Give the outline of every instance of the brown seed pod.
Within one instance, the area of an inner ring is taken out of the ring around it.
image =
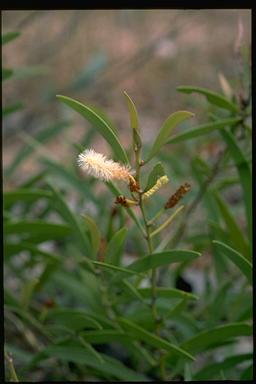
[[[131,192],[138,192],[140,191],[140,187],[138,182],[132,177],[130,177],[129,180],[129,187]]]
[[[165,205],[165,209],[168,209],[174,207],[187,192],[191,189],[191,185],[187,182],[185,183],[179,187],[177,191],[171,196]]]
[[[138,201],[134,200],[127,199],[125,196],[118,196],[115,201],[116,204],[119,204],[125,207],[128,207],[138,205]]]
[[[119,204],[125,207],[128,207],[129,206],[127,200],[125,196],[117,196],[115,202],[117,204]]]

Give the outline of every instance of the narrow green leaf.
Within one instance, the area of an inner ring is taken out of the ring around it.
[[[124,279],[125,280],[121,280],[120,283],[123,287],[125,292],[128,293],[129,296],[138,300],[144,304],[145,305],[147,305],[144,300],[140,292],[135,288],[133,284],[131,284],[128,280]],[[122,299],[121,300],[122,302]]]
[[[214,191],[214,195],[218,205],[221,214],[226,224],[227,229],[231,240],[237,250],[237,251],[242,252],[250,259],[251,257],[250,252],[249,245],[246,240],[245,240],[242,232],[240,228],[232,214],[228,206],[217,191]]]
[[[164,316],[165,319],[172,319],[179,316],[186,307],[187,303],[189,297],[188,296],[184,296],[184,298],[177,303],[173,308],[169,309],[165,315]],[[196,298],[197,300],[197,297]]]
[[[97,114],[94,110],[71,98],[57,94],[57,98],[66,104],[79,113],[84,117],[92,124],[93,124],[100,134],[104,137],[111,147],[117,159],[124,163],[129,164],[129,160],[128,159],[125,151],[120,143],[118,138],[106,121],[102,119],[102,117]]]
[[[250,244],[252,244],[252,177],[250,167],[242,151],[238,145],[234,136],[229,132],[224,129],[221,133],[229,149],[231,155],[235,163],[240,179],[243,190],[246,214],[247,218],[248,234]]]
[[[125,244],[125,240],[128,232],[127,228],[123,227],[123,228],[119,229],[112,237],[109,243],[107,244],[105,252],[105,261],[110,264],[116,265],[120,265],[121,258]]]
[[[69,235],[71,231],[70,227],[64,224],[58,224],[42,221],[44,220],[21,220],[19,221],[15,221],[6,223],[4,227],[4,231],[5,235],[12,234],[19,234],[17,235],[27,234],[28,235],[26,239],[28,241],[35,241],[42,242],[48,240],[57,239],[65,237]]]
[[[93,106],[89,104],[87,104],[87,108],[88,107],[91,109],[104,120],[116,135],[118,136],[118,130],[116,126],[114,124],[106,114],[106,113],[97,106]],[[91,127],[92,132],[96,133],[95,132],[94,126]],[[86,132],[89,133],[89,132],[90,131]]]
[[[139,272],[131,270],[126,268],[120,267],[103,262],[95,261],[93,261],[93,264],[97,265],[105,269],[108,269],[114,271],[118,271],[127,274],[132,275],[136,274],[140,274]]]
[[[193,379],[196,380],[205,380],[216,379],[216,378],[218,374],[221,370],[225,371],[230,370],[234,370],[234,366],[241,364],[245,361],[251,360],[253,356],[250,352],[245,354],[241,354],[227,357],[223,361],[210,364],[205,366],[194,375]]]
[[[105,362],[99,362],[97,358],[94,355],[79,344],[74,342],[69,342],[64,345],[54,345],[47,347],[42,351],[34,357],[34,360],[30,366],[29,364],[29,368],[44,359],[48,357],[53,357],[57,358],[62,361],[69,361],[86,366],[101,373],[105,377],[107,374],[106,378],[113,377],[120,380],[129,381],[144,381],[147,379],[144,375],[135,372],[128,368],[117,360],[107,355],[101,353],[100,355]]]
[[[87,343],[79,334],[79,337],[78,338],[81,343],[85,348],[86,349],[101,363],[104,363],[104,361],[102,357],[99,352],[94,349],[91,344]]]
[[[155,347],[160,348],[179,356],[180,357],[185,358],[191,360],[195,360],[193,356],[191,354],[175,345],[170,343],[167,341],[145,330],[136,324],[126,319],[122,318],[118,318],[118,321],[123,328],[134,338],[137,340],[145,341],[144,342]]]
[[[146,187],[145,186],[144,192],[148,191],[150,189],[155,185],[157,181],[160,177],[165,175],[166,174],[164,168],[160,162],[158,162],[153,168],[150,173],[148,179]]]
[[[221,108],[226,109],[233,112],[237,112],[239,110],[238,109],[237,105],[233,103],[221,95],[217,93],[204,88],[189,86],[180,86],[176,88],[177,91],[185,93],[198,93],[204,95],[210,103],[215,105]]]
[[[124,90],[124,93],[128,107],[129,112],[130,114],[131,128],[137,130],[138,130],[139,126],[138,121],[138,115],[135,104],[134,103],[128,94]]]
[[[11,243],[5,242],[4,245],[4,258],[8,258],[25,250],[30,252],[33,255],[37,255],[42,256],[43,260],[55,261],[59,261],[60,260],[59,256],[55,254],[48,251],[41,250],[41,249],[33,244],[26,242],[20,241],[17,243]]]
[[[227,245],[219,241],[213,240],[213,244],[226,256],[235,264],[246,277],[251,284],[252,282],[252,265],[243,255]]]
[[[99,249],[101,237],[101,235],[100,231],[97,226],[96,222],[92,218],[87,215],[82,215],[83,218],[87,228],[89,232],[92,245],[95,255],[96,255]]]
[[[159,287],[156,289],[157,295],[157,297],[166,298],[184,298],[196,300],[199,298],[195,295],[178,289],[173,288],[169,288]],[[149,298],[152,297],[152,289],[150,288],[139,288],[138,291],[141,295],[141,296],[145,298]]]
[[[173,129],[179,124],[185,120],[189,118],[194,116],[194,114],[190,112],[184,111],[177,111],[170,115],[166,120],[160,129],[158,136],[157,136],[149,153],[148,157],[145,162],[145,163],[149,161],[151,158],[157,154],[162,146],[167,143],[169,137]]]
[[[241,323],[232,323],[230,324],[218,326],[206,331],[204,331],[198,334],[185,342],[181,344],[181,348],[183,348],[192,353],[196,354],[205,351],[206,347],[210,347],[218,342],[222,342],[235,337],[248,336],[252,336],[252,326],[247,324]]]
[[[98,330],[102,329],[102,326],[87,313],[83,310],[78,309],[60,308],[55,308],[57,309],[52,309],[47,312],[46,319],[52,323],[67,327],[73,331],[77,331],[81,330],[85,328],[98,329]]]
[[[39,199],[43,198],[50,199],[52,196],[52,192],[41,189],[24,188],[20,188],[12,191],[8,191],[4,192],[3,199],[4,207],[8,209],[10,208],[10,206],[16,203],[21,201],[24,202],[33,202]]]
[[[83,331],[80,333],[83,338],[89,343],[94,344],[102,344],[115,342],[129,341],[129,336],[122,331],[121,331],[105,329],[104,330],[92,331]]]
[[[222,129],[227,126],[231,126],[239,124],[240,121],[241,123],[241,118],[231,118],[229,119],[225,119],[210,123],[201,125],[188,131],[182,132],[171,137],[168,141],[168,143],[176,143],[181,142],[187,140],[193,139],[200,136],[208,134],[218,129]]]
[[[144,272],[153,268],[157,268],[161,266],[167,265],[178,262],[191,261],[200,256],[200,253],[194,251],[182,250],[168,250],[164,252],[148,255],[141,258],[129,265],[125,268],[134,272]]]
[[[167,220],[160,225],[159,226],[159,227],[152,232],[151,231],[150,237],[152,238],[169,225],[171,224],[171,223],[178,214],[183,210],[184,206],[185,205],[181,205],[175,210]]]
[[[20,32],[18,32],[12,31],[14,32],[9,32],[2,34],[1,39],[1,41],[2,45],[6,44],[10,42],[20,36]]]

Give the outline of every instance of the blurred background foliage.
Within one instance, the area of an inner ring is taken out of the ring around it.
[[[159,251],[166,246],[202,252],[201,258],[160,271],[159,284],[199,295],[197,305],[187,297],[159,298],[159,311],[170,313],[164,338],[200,356],[194,364],[169,358],[169,368],[176,366],[169,379],[251,379],[251,341],[249,325],[252,315],[251,289],[246,282],[248,264],[237,269],[221,253],[221,245],[211,240],[223,242],[242,254],[250,262],[251,253],[250,210],[251,135],[250,100],[250,71],[251,27],[250,10],[143,10],[75,11],[6,11],[2,13],[3,147],[5,254],[6,350],[12,353],[19,378],[26,380],[86,380],[98,378],[106,380],[144,380],[158,378],[151,349],[146,350],[143,343],[123,341],[125,348],[113,343],[121,337],[109,322],[109,298],[105,296],[110,277],[105,271],[101,277],[106,287],[99,293],[96,277],[81,267],[84,248],[95,254],[116,252],[114,259],[125,265],[145,254],[145,247],[133,223],[124,210],[116,208],[113,195],[107,186],[82,176],[76,165],[76,156],[82,148],[91,147],[110,156],[110,149],[91,124],[56,99],[56,94],[66,95],[104,111],[104,118],[111,120],[124,147],[131,153],[131,135],[129,116],[123,94],[125,89],[137,105],[143,141],[146,153],[164,121],[175,110],[190,110],[196,117],[183,123],[174,133],[180,134],[196,127],[229,119],[228,130],[235,138],[238,147],[232,144],[232,139],[219,128],[189,140],[170,141],[158,155],[170,180],[170,187],[163,189],[148,208],[150,215],[154,215],[164,201],[185,181],[191,183],[193,190],[183,199],[188,208],[177,224],[157,239]],[[141,302],[128,304],[132,287],[122,286],[123,293],[109,292],[115,309],[132,321],[151,330],[150,313],[141,311]],[[183,86],[201,87],[221,95],[235,107],[233,111],[199,94],[189,93]],[[221,340],[214,333],[193,342],[193,337],[219,326],[232,327],[220,330]],[[81,336],[81,322],[86,324],[85,337]],[[92,333],[104,329],[111,334],[96,335]],[[81,313],[73,314],[72,309],[86,309]],[[144,184],[151,168],[146,166]],[[102,310],[100,295],[105,303]]]
[[[2,27],[4,32],[17,31],[22,34],[10,44],[4,47],[3,56],[3,66],[14,69],[17,81],[6,81],[3,93],[3,105],[21,101],[26,107],[4,121],[4,131],[5,145],[13,146],[13,150],[4,152],[4,163],[10,163],[13,151],[22,144],[16,135],[21,131],[33,133],[58,119],[70,114],[55,99],[55,94],[65,94],[77,99],[100,106],[115,122],[124,141],[128,140],[127,120],[123,116],[128,116],[122,96],[123,89],[130,93],[138,106],[145,141],[150,143],[163,119],[179,108],[192,108],[196,115],[196,122],[204,122],[204,100],[184,97],[176,92],[176,87],[185,84],[207,87],[216,91],[222,91],[217,77],[219,72],[223,73],[235,88],[239,88],[238,77],[238,66],[235,57],[234,48],[238,32],[237,24],[239,15],[243,23],[244,55],[248,57],[250,46],[250,12],[245,10],[202,10],[198,11],[166,10],[75,11],[23,11],[3,12]],[[73,129],[64,134],[78,141],[84,131],[84,122],[76,115],[72,116]],[[59,139],[58,146],[58,155],[67,159],[64,140]],[[24,68],[32,68],[28,74]]]

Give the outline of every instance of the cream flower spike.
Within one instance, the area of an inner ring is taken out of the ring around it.
[[[87,149],[78,155],[78,164],[81,168],[83,170],[89,175],[104,181],[108,181],[116,179],[126,181],[128,184],[132,178],[133,179],[132,175],[131,175],[129,167],[123,165],[110,159],[107,159],[103,154],[95,152],[93,149]]]

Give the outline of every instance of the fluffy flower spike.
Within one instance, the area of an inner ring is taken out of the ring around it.
[[[108,181],[116,179],[125,181],[129,183],[132,176],[129,168],[121,164],[110,159],[107,159],[103,154],[95,152],[93,149],[87,149],[78,155],[78,164],[81,168],[83,170],[89,175],[104,181]]]

